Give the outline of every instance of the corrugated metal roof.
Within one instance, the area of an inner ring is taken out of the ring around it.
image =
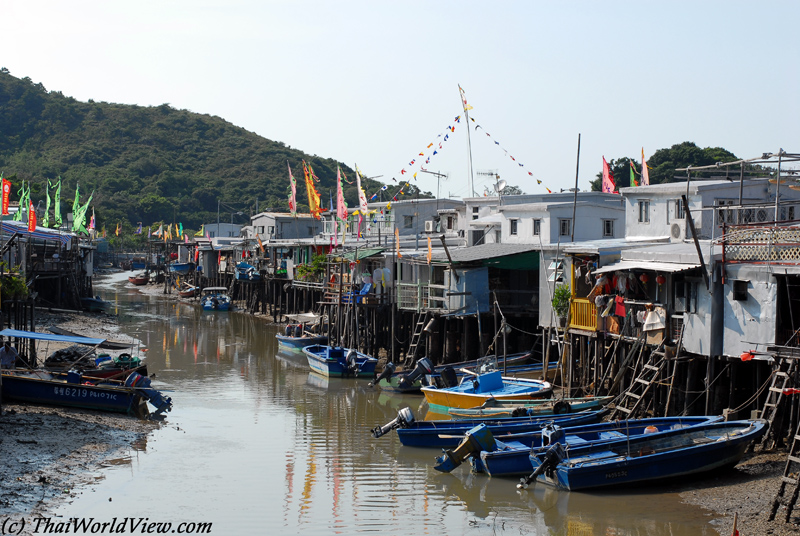
[[[673,273],[694,269],[700,267],[700,264],[690,264],[661,262],[638,260],[623,260],[616,263],[602,267],[593,272],[593,274],[607,273],[610,272],[632,270],[646,270],[658,272]]]
[[[373,256],[381,253],[387,248],[359,248],[339,256],[349,261],[359,260]],[[355,257],[357,253],[357,258]]]
[[[450,255],[453,262],[460,263],[472,262],[529,252],[538,250],[540,246],[531,244],[501,244],[486,244],[464,248],[450,249]],[[437,252],[431,257],[438,261],[447,261],[447,256],[443,251]]]

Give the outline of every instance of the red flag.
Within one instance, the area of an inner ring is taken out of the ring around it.
[[[2,178],[2,215],[9,215],[9,199],[11,187],[10,181]]]
[[[614,181],[613,175],[610,170],[609,166],[604,157],[603,158],[602,187],[602,192],[607,193],[615,193],[616,187]]]
[[[28,231],[31,232],[35,231],[37,219],[36,221],[36,215],[32,201],[29,201],[28,224]]]

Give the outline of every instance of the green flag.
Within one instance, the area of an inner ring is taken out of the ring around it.
[[[45,210],[42,224],[45,228],[49,228],[49,214],[51,202],[49,191],[51,186],[50,179],[48,182],[46,189],[46,206]]]
[[[78,209],[73,212],[73,232],[88,234],[88,233],[85,227],[86,218],[86,214],[88,207],[92,200],[93,191],[86,203],[82,206],[78,206]],[[77,191],[76,193],[76,200],[77,198]]]
[[[22,211],[24,206],[25,206],[24,202],[25,198],[25,190],[24,181],[23,181],[20,188],[17,193],[20,197],[19,200],[19,204],[17,212],[13,215],[13,221],[22,221]]]
[[[54,199],[54,225],[56,228],[60,228],[62,224],[62,219],[60,207],[61,178],[59,176]]]

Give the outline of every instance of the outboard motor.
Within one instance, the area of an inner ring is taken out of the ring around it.
[[[485,423],[481,423],[470,430],[466,433],[464,438],[455,450],[443,450],[443,455],[436,458],[437,463],[434,467],[436,470],[449,473],[460,465],[465,460],[469,457],[479,455],[481,451],[493,452],[499,448],[491,432]]]
[[[302,337],[303,335],[303,324],[299,324],[295,326],[294,331],[294,336],[297,337]]]
[[[402,377],[399,382],[399,387],[406,389],[411,387],[415,381],[424,375],[433,373],[433,363],[427,358],[422,358],[417,361],[415,368],[408,374]]]
[[[396,418],[385,425],[373,428],[371,432],[374,438],[378,438],[395,429],[403,427],[403,428],[407,427],[415,421],[414,416],[410,408],[406,407],[400,410]]]
[[[347,368],[349,373],[354,374],[358,374],[359,368],[357,361],[357,357],[358,355],[356,349],[349,349],[346,356],[346,362]]]
[[[287,324],[284,331],[284,335],[288,337],[291,337],[292,335],[292,326],[291,324]]]
[[[458,379],[455,370],[450,366],[446,366],[441,372],[441,378],[445,388],[456,387],[458,384]]]
[[[382,371],[380,375],[376,377],[373,381],[369,382],[368,386],[373,387],[381,381],[379,380],[390,378],[394,373],[396,369],[395,365],[391,362],[387,362]]]
[[[135,388],[137,393],[148,400],[156,409],[154,415],[158,415],[164,412],[172,410],[172,402],[170,397],[165,397],[158,391],[152,388],[150,378],[141,375],[133,371],[125,381],[125,387]]]
[[[547,450],[541,463],[530,476],[521,478],[519,484],[516,485],[517,489],[527,489],[531,482],[535,482],[536,478],[541,474],[556,467],[565,456],[565,451],[563,445],[560,443],[555,443]]]

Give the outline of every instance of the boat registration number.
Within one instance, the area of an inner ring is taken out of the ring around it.
[[[605,475],[606,479],[614,479],[624,477],[628,476],[627,475],[627,470],[620,470],[618,471],[610,472]]]
[[[95,398],[111,400],[117,400],[117,394],[91,391],[87,389],[64,387],[54,387],[54,394],[61,396],[66,396],[76,398]]]

